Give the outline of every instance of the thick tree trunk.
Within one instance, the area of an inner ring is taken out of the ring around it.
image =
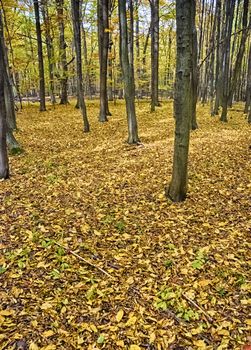
[[[5,105],[4,86],[4,77],[7,72],[6,72],[4,56],[4,48],[2,44],[3,44],[1,39],[0,44],[0,179],[7,179],[9,176],[9,167],[7,150],[6,135],[7,128],[6,111]],[[2,35],[2,25],[0,29],[1,33],[1,37]],[[1,14],[0,12],[0,16],[1,18]]]
[[[38,49],[38,53],[39,73],[39,80],[40,84],[39,88],[40,106],[40,111],[44,111],[46,110],[45,97],[45,85],[44,70],[43,55],[42,42],[41,31],[40,20],[39,9],[38,0],[33,0],[35,16],[36,24],[37,45]]]
[[[170,185],[166,192],[167,196],[174,202],[179,202],[185,200],[187,194],[188,174],[188,162],[189,144],[192,108],[192,94],[191,92],[193,64],[193,25],[195,22],[195,0],[176,0],[176,24],[177,28],[176,43],[177,47],[176,66],[175,101],[174,99],[175,123],[175,133],[174,152],[172,177]]]
[[[77,83],[77,93],[79,101],[79,107],[80,107],[83,119],[84,127],[84,132],[89,132],[90,128],[87,116],[86,107],[84,97],[83,81],[82,66],[81,42],[80,19],[81,18],[80,13],[80,1],[78,0],[71,0],[72,12],[73,27],[74,35],[74,39],[76,58]]]
[[[198,129],[198,125],[197,121],[196,110],[198,90],[198,82],[199,78],[198,65],[198,50],[197,37],[197,33],[195,23],[195,14],[192,13],[191,17],[192,23],[193,32],[192,33],[192,87],[192,91],[191,89],[192,95],[192,107],[191,105],[192,110],[191,125],[191,129],[194,130]],[[195,11],[195,7],[191,9]]]
[[[136,144],[140,142],[138,135],[138,131],[136,115],[135,106],[135,88],[134,81],[132,73],[132,69],[130,65],[129,59],[128,46],[128,34],[127,25],[126,8],[126,4],[124,0],[119,0],[119,7],[120,41],[120,55],[124,85],[125,98],[126,102],[127,117],[128,127],[128,144]]]
[[[45,36],[47,53],[48,61],[49,81],[51,103],[55,105],[56,101],[54,90],[54,59],[53,46],[51,34],[50,21],[48,10],[48,0],[42,0],[41,3],[41,7],[44,24],[45,30]]]
[[[110,115],[108,107],[107,90],[107,64],[108,60],[109,38],[109,33],[108,29],[109,25],[108,16],[109,0],[97,0],[98,26],[98,36],[99,52],[100,74],[100,105],[99,122],[107,122],[107,115]]]
[[[161,105],[159,104],[158,93],[158,89],[159,81],[158,83],[159,67],[159,0],[150,0],[151,10],[151,112],[155,112],[155,107]]]
[[[59,30],[59,52],[60,62],[61,74],[60,81],[61,89],[60,104],[61,104],[65,105],[69,103],[68,100],[68,93],[67,89],[68,79],[68,71],[66,53],[65,33],[64,24],[64,0],[56,0],[57,13],[57,17]]]

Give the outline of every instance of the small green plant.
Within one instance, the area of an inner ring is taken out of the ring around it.
[[[167,260],[164,262],[164,266],[167,268],[169,268],[173,266],[173,261],[171,260]]]
[[[55,269],[54,269],[50,272],[50,276],[54,279],[59,279],[61,276],[61,274],[59,270]]]
[[[224,287],[221,287],[217,289],[217,293],[222,297],[224,297],[227,293],[227,292]]]
[[[7,268],[1,265],[0,266],[0,274],[4,274],[2,273],[6,272]]]
[[[51,246],[53,244],[53,240],[49,239],[44,239],[46,240],[42,240],[41,245],[43,248],[47,248]]]
[[[125,223],[122,221],[118,221],[115,225],[116,229],[121,232],[123,232],[125,229]]]
[[[195,269],[201,269],[206,262],[206,258],[203,251],[201,250],[199,250],[196,255],[196,257],[194,261],[192,263],[192,267]]]

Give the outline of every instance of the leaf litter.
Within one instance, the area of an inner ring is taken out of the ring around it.
[[[24,147],[25,153],[11,158],[12,179],[0,185],[0,349],[14,349],[21,341],[29,350],[78,349],[149,349],[153,350],[170,349],[242,349],[243,344],[247,343],[251,327],[250,304],[250,208],[251,188],[250,165],[250,127],[240,111],[231,110],[228,125],[209,117],[208,107],[198,106],[198,118],[200,129],[191,134],[189,174],[189,195],[185,203],[174,204],[165,199],[164,188],[170,179],[172,167],[173,127],[172,102],[165,103],[155,114],[149,114],[149,104],[142,102],[137,106],[142,147],[129,146],[122,141],[126,139],[126,123],[124,105],[120,102],[110,108],[113,115],[106,124],[98,124],[98,102],[87,101],[92,130],[90,134],[83,134],[79,113],[71,106],[59,106],[44,113],[39,113],[36,106],[28,106],[19,115],[19,131],[17,136]]]

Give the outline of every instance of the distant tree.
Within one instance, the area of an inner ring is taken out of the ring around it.
[[[79,106],[82,114],[84,126],[84,132],[88,132],[90,131],[89,120],[88,122],[86,107],[84,97],[83,81],[82,66],[81,42],[81,29],[80,20],[81,16],[80,15],[81,11],[80,6],[80,0],[71,0],[72,16],[73,25],[74,39],[76,58],[76,62],[77,84],[77,90]]]
[[[192,88],[193,56],[193,37],[195,18],[195,0],[176,0],[176,25],[177,29],[176,38],[177,53],[176,60],[176,71],[175,94],[174,104],[175,124],[175,131],[174,152],[172,178],[169,186],[166,191],[167,196],[174,202],[179,202],[185,200],[187,194],[188,176],[188,161],[189,145],[192,111],[192,105],[193,101]]]
[[[5,77],[7,73],[6,71],[4,55],[4,48],[2,44],[2,40],[0,40],[0,179],[7,179],[9,176],[9,167],[7,149],[7,144],[6,140],[7,136],[7,128],[6,111],[4,91],[4,75]],[[2,26],[0,26],[0,31],[2,31]],[[1,12],[0,11],[0,16],[1,17]],[[1,35],[2,37],[2,32]]]
[[[69,103],[68,100],[67,84],[68,80],[68,70],[66,52],[66,48],[67,46],[65,40],[65,35],[64,14],[64,0],[56,0],[57,16],[58,25],[59,29],[59,52],[60,64],[61,72],[60,81],[61,89],[60,104],[64,105]]]
[[[149,0],[151,9],[151,45],[151,111],[153,112],[155,109],[155,107],[160,105],[159,102],[158,94],[159,76],[159,0]]]
[[[230,84],[230,57],[231,39],[232,29],[234,17],[235,1],[236,0],[229,0],[225,2],[226,10],[226,16],[225,25],[223,29],[223,36],[226,38],[223,47],[223,62],[222,85],[222,111],[220,119],[223,122],[227,122],[227,111],[229,94]]]
[[[39,73],[39,86],[40,106],[40,111],[44,111],[46,110],[45,97],[45,83],[44,70],[43,53],[42,42],[41,29],[40,20],[39,7],[38,0],[33,0],[35,16],[36,26],[37,43],[38,53]]]
[[[128,144],[136,144],[140,142],[138,135],[138,131],[136,115],[135,104],[135,83],[133,77],[133,68],[130,64],[129,60],[128,39],[128,31],[126,11],[126,2],[123,0],[119,0],[119,13],[120,35],[120,58],[121,62],[124,85],[124,89],[126,104],[127,115],[128,131]]]
[[[48,62],[49,80],[49,84],[51,99],[51,103],[55,105],[56,101],[54,90],[54,65],[55,67],[54,60],[54,51],[51,32],[51,26],[48,7],[48,0],[41,0],[41,7],[44,25],[45,31],[45,36],[47,52]]]

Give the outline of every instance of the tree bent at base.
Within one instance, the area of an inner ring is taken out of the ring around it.
[[[195,0],[176,0],[176,19],[177,31],[176,42],[177,46],[176,69],[175,96],[174,102],[175,124],[175,131],[174,152],[172,178],[169,186],[166,190],[166,196],[175,202],[180,202],[185,200],[187,194],[188,176],[188,162],[189,144],[191,124],[192,114],[193,92],[192,86],[193,66],[193,40],[195,8]]]

